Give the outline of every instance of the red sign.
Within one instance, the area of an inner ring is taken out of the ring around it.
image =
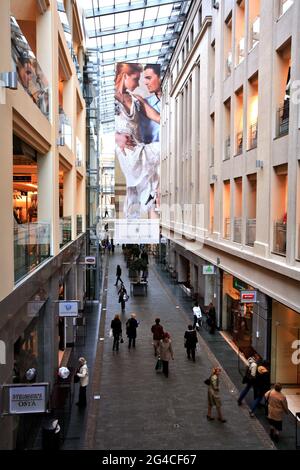
[[[254,303],[258,300],[256,300],[257,295],[257,291],[253,290],[254,291],[247,291],[243,290],[245,291],[241,291],[241,303],[245,303],[249,302],[250,303]]]

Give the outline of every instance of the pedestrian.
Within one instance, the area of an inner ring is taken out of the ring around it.
[[[216,324],[216,313],[215,308],[212,302],[209,304],[208,317],[208,323],[210,327],[210,331],[208,332],[211,334],[215,334]]]
[[[221,406],[221,401],[219,393],[219,376],[221,372],[221,368],[216,367],[211,370],[213,371],[212,372],[209,380],[208,397],[208,407],[207,420],[211,421],[215,419],[211,416],[212,406],[216,406],[218,416],[218,420],[223,423],[227,421],[223,418]]]
[[[258,354],[254,354],[254,356],[249,358],[248,361],[248,366],[246,370],[245,374],[243,378],[243,383],[246,384],[246,385],[240,394],[239,398],[238,399],[238,403],[239,407],[241,405],[243,400],[250,390],[254,385],[257,371],[258,363],[260,357]]]
[[[86,407],[87,402],[86,397],[86,392],[87,386],[89,382],[89,375],[87,363],[86,359],[84,357],[80,357],[78,361],[79,361],[79,369],[76,373],[80,380],[79,397],[79,401],[75,404],[80,408]]]
[[[123,283],[122,282],[119,292],[118,291],[119,299],[118,301],[121,305],[121,310],[123,314],[125,311],[125,303],[128,299],[127,291]]]
[[[120,265],[117,265],[116,274],[116,279],[115,286],[117,286],[119,281],[120,281],[122,286],[123,282],[121,278],[122,273],[122,269],[121,269]]]
[[[191,355],[194,363],[195,361],[195,355],[196,345],[198,342],[196,330],[195,329],[194,330],[192,325],[188,325],[188,329],[185,331],[184,338],[184,345],[186,349],[188,359],[192,358],[191,357]]]
[[[156,357],[159,350],[160,344],[160,340],[164,339],[163,338],[164,332],[163,328],[160,324],[160,318],[156,318],[155,320],[155,324],[151,327],[151,331],[153,335],[153,342],[154,350],[154,354]]]
[[[122,337],[122,324],[120,318],[120,317],[117,313],[114,318],[111,322],[111,327],[114,340],[113,341],[113,352],[114,350],[118,351],[119,349],[119,342]]]
[[[169,333],[165,332],[163,336],[163,338],[160,342],[160,357],[162,361],[163,371],[165,377],[168,377],[169,371],[169,361],[170,359],[174,360],[174,356],[170,337]]]
[[[135,347],[135,343],[137,334],[136,331],[139,324],[137,320],[136,321],[136,316],[133,312],[131,315],[131,318],[128,319],[126,323],[126,333],[129,339],[128,348],[129,350],[131,347],[131,342],[134,349]]]
[[[193,320],[194,318],[193,329],[195,329],[197,325],[197,324],[202,327],[202,314],[201,309],[198,302],[195,302],[193,309]]]
[[[260,403],[264,396],[266,392],[270,390],[270,373],[267,361],[263,361],[261,365],[258,365],[255,379],[253,387],[254,387],[254,395],[255,399],[252,403],[249,413],[251,417],[255,416],[254,412]]]
[[[277,443],[279,439],[279,432],[282,431],[282,422],[284,414],[288,414],[288,407],[287,400],[285,396],[281,391],[283,386],[279,383],[276,383],[273,389],[265,393],[265,397],[268,409],[268,419],[270,426],[270,437]]]

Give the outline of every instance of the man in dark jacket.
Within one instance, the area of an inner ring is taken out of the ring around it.
[[[194,330],[192,325],[188,325],[188,330],[185,331],[184,338],[185,342],[184,344],[187,352],[187,356],[189,360],[190,359],[192,355],[193,362],[195,362],[195,355],[196,345],[198,342],[196,330]]]
[[[160,344],[160,340],[163,339],[164,336],[164,332],[163,328],[160,324],[160,318],[156,318],[155,320],[155,324],[151,327],[151,331],[153,335],[153,341],[154,351],[154,355],[157,356],[157,352],[159,351]]]
[[[123,282],[121,278],[122,270],[120,266],[121,265],[117,265],[116,274],[116,279],[115,286],[117,286],[119,281],[120,281],[122,286]]]
[[[133,312],[131,315],[131,318],[127,320],[126,325],[126,333],[129,339],[128,348],[129,350],[131,347],[131,342],[134,349],[135,347],[135,342],[137,334],[136,332],[138,325],[138,323],[136,319],[136,316]]]

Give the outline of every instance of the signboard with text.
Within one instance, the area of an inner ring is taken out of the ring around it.
[[[62,317],[74,317],[78,316],[78,302],[80,301],[75,300],[73,301],[60,301],[59,304],[59,316]]]
[[[40,384],[34,384],[29,386],[23,385],[14,385],[8,386],[9,390],[9,414],[44,413],[47,411],[47,406],[49,393],[49,383],[42,383]]]
[[[239,293],[241,293],[241,303],[256,303],[257,301],[257,291],[253,290],[243,290]]]

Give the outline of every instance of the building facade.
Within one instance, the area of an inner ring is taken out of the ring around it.
[[[300,2],[289,0],[229,0],[218,2],[204,0],[193,2],[184,28],[164,80],[162,120],[161,201],[162,237],[167,240],[166,259],[169,269],[178,282],[182,283],[206,306],[212,301],[216,307],[219,328],[230,343],[248,357],[254,350],[271,363],[272,380],[294,385],[300,383],[299,364],[293,363],[292,357],[300,329],[300,151],[300,112],[299,95],[300,63],[298,51],[300,46]],[[257,291],[257,302],[241,302],[241,291]],[[207,265],[213,266],[209,274],[203,274]]]
[[[84,59],[84,33],[80,11],[75,1],[67,0],[60,2],[47,0],[43,2],[34,1],[4,0],[1,4],[0,33],[1,48],[0,53],[0,99],[1,121],[0,131],[1,169],[0,179],[3,200],[0,209],[1,240],[0,247],[1,274],[0,285],[0,338],[3,351],[0,367],[0,384],[26,383],[26,370],[36,368],[36,382],[48,382],[51,389],[57,377],[57,369],[64,360],[63,356],[68,345],[72,345],[74,338],[73,319],[58,318],[58,300],[78,299],[80,310],[84,306],[85,283],[84,257],[86,252],[85,237],[86,204],[85,197],[86,108],[83,97],[82,78]],[[26,446],[26,435],[31,433],[30,417],[15,417],[4,413],[0,421],[0,449],[9,449]],[[6,404],[2,402],[2,413]]]

